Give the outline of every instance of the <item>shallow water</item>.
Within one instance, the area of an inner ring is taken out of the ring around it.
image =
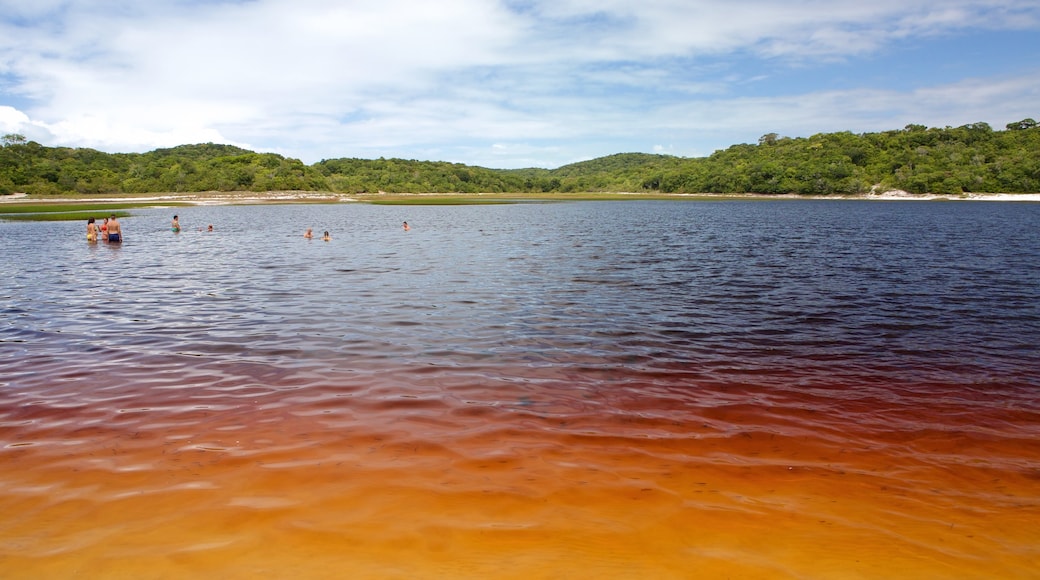
[[[779,201],[775,202],[598,202],[440,207],[395,207],[358,204],[212,207],[140,210],[124,221],[125,244],[87,244],[81,223],[1,222],[0,334],[0,574],[4,577],[458,577],[1035,578],[1040,542],[1040,205],[1027,203]],[[331,242],[302,239],[305,227],[333,233]],[[172,213],[180,213],[181,234],[167,229]]]

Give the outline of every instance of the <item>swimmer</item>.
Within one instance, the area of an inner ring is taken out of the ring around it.
[[[403,224],[403,230],[405,231],[409,231],[410,229],[410,227],[407,221],[404,221]]]
[[[214,231],[214,228],[212,224],[209,224],[207,230],[211,232]]]
[[[96,242],[98,238],[98,228],[95,222],[95,218],[92,217],[88,219],[86,229],[86,237],[88,242]]]
[[[312,228],[307,228],[305,232],[303,237],[307,239],[312,239],[313,237]]]
[[[114,213],[109,219],[107,228],[108,236],[108,241],[111,243],[122,243],[121,231],[121,227]]]
[[[330,241],[331,239],[331,237],[328,231],[326,231],[324,232],[323,241]]]
[[[180,227],[179,220],[177,215],[174,215],[173,218],[171,225],[171,231],[177,233],[179,233],[181,229]]]

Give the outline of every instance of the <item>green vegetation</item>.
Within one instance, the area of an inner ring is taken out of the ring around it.
[[[114,213],[119,214],[119,210],[132,209],[142,207],[154,207],[156,202],[131,202],[103,203],[70,201],[66,203],[49,202],[45,203],[6,203],[0,207],[0,213],[5,214],[74,212],[93,213],[100,217],[106,217]],[[181,203],[165,203],[161,205],[180,206],[186,206],[191,204]]]
[[[122,218],[131,215],[125,209],[155,206],[154,202],[116,203],[75,202],[71,201],[64,203],[59,202],[33,203],[6,203],[0,206],[0,219],[11,221],[65,221],[86,220],[90,217],[94,217],[99,220],[112,215]],[[189,205],[187,204],[167,204],[162,205]]]
[[[257,153],[227,145],[210,144],[188,145],[138,154],[109,154],[90,149],[48,148],[17,135],[4,135],[0,149],[0,194],[23,192],[34,194],[125,194],[155,192],[322,191],[361,195],[383,193],[508,193],[565,195],[586,192],[808,194],[818,195],[866,193],[874,189],[947,194],[974,192],[1040,193],[1040,127],[1033,119],[1023,119],[998,132],[985,123],[943,128],[909,125],[900,130],[859,134],[844,131],[793,139],[772,133],[761,136],[757,144],[737,144],[701,159],[634,153],[623,153],[552,169],[498,170],[452,163],[393,159],[330,159],[308,166],[297,160],[270,153]],[[399,200],[370,201],[389,204]]]
[[[371,199],[365,201],[373,205],[472,205],[505,204],[511,203],[513,200],[496,198],[472,197],[430,196],[412,196],[408,197],[398,196],[392,196],[387,198]]]
[[[11,221],[85,221],[91,217],[95,217],[99,222],[102,217],[109,217],[112,212],[106,214],[100,215],[95,212],[85,211],[71,211],[69,212],[52,212],[30,213],[22,213],[8,214],[0,213],[0,219]],[[113,213],[119,218],[127,217],[131,213],[118,211]]]

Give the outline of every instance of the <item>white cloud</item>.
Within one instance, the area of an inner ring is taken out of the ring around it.
[[[818,92],[779,97],[750,97],[704,101],[665,108],[650,122],[686,134],[701,132],[744,136],[731,143],[754,143],[762,135],[774,132],[785,136],[807,137],[817,133],[844,130],[856,132],[874,132],[901,128],[910,123],[941,127],[987,122],[995,129],[1003,129],[1005,124],[1035,115],[1036,104],[1040,102],[1040,76],[996,80],[971,79],[947,85],[909,91],[885,88]],[[703,151],[680,153],[689,156],[711,153]],[[1001,107],[995,111],[995,102],[1001,103]]]
[[[1021,79],[967,81],[929,89],[913,86],[836,91],[810,86],[788,86],[774,96],[758,94],[786,67],[867,58],[902,41],[963,30],[1036,28],[1040,8],[1025,0],[952,0],[939,4],[925,0],[795,0],[791,2],[679,0],[532,0],[527,2],[379,0],[266,0],[214,2],[109,0],[0,1],[0,106],[2,126],[28,127],[27,135],[49,145],[90,146],[105,150],[135,151],[201,141],[214,141],[279,152],[311,162],[330,157],[443,155],[446,160],[515,167],[536,159],[550,166],[621,150],[652,150],[659,142],[678,152],[711,149],[709,137],[722,147],[747,131],[853,130],[871,120],[921,122],[944,113],[957,118],[983,110],[974,97],[988,86],[990,116],[1018,113],[1035,94],[1035,69],[1023,65]]]
[[[0,106],[0,130],[6,133],[18,132],[22,128],[30,124],[29,117],[22,112],[8,106]]]
[[[54,135],[45,125],[33,121],[23,112],[9,106],[0,105],[0,135],[19,134],[30,140],[42,143],[54,142]]]

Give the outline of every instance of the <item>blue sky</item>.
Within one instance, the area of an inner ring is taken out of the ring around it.
[[[439,160],[498,168],[553,167],[616,153],[640,151],[698,158],[737,143],[754,143],[767,132],[796,138],[832,131],[874,132],[916,124],[939,127],[985,122],[997,129],[1024,118],[1040,119],[1040,4],[1034,0],[496,0],[260,0],[238,1],[164,0],[0,0],[0,134],[17,133],[48,146],[90,147],[109,152],[136,152],[199,142],[227,143],[301,159],[306,163],[342,157]]]

